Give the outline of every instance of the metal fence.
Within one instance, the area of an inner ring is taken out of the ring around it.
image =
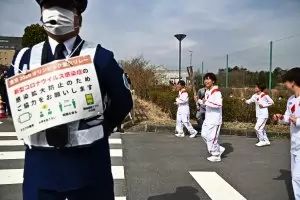
[[[270,90],[282,82],[282,77],[287,70],[294,67],[300,67],[300,34],[292,36],[287,37],[254,47],[240,51],[229,53],[226,55],[216,57],[204,60],[200,65],[199,70],[202,77],[202,83],[203,81],[203,75],[208,72],[213,72],[217,73],[218,83],[219,86],[228,88],[231,87],[253,87],[257,81],[264,82]]]

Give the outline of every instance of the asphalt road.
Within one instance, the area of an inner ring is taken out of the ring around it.
[[[256,139],[243,137],[221,136],[221,143],[226,149],[222,162],[218,163],[211,163],[205,159],[208,156],[205,144],[200,137],[192,139],[187,137],[183,138],[177,138],[171,134],[163,133],[127,133],[122,135],[116,134],[111,138],[122,138],[122,144],[111,144],[111,149],[117,151],[112,157],[112,164],[118,167],[116,172],[115,181],[116,196],[127,196],[127,200],[225,200],[226,197],[218,199],[218,195],[234,191],[245,198],[241,198],[237,197],[229,200],[287,200],[292,199],[292,191],[290,173],[289,140],[277,140],[271,141],[272,145],[268,147],[259,148],[255,146]],[[22,169],[23,165],[23,159],[17,158],[9,158],[1,157],[1,152],[11,152],[22,151],[23,147],[19,145],[1,145],[1,141],[16,140],[16,137],[6,136],[0,138],[0,174],[6,169],[11,170]],[[5,184],[0,176],[0,200],[21,200],[21,184]],[[14,132],[12,123],[8,121],[4,121],[0,126],[0,132]],[[122,170],[125,170],[125,177],[122,177]],[[232,189],[227,187],[224,182],[230,185]],[[124,169],[118,168],[124,166]],[[122,153],[118,152],[123,149]]]
[[[206,200],[211,199],[197,182],[190,174],[189,171],[206,172],[215,172],[223,179],[248,200],[284,200],[293,199],[291,183],[290,171],[289,140],[273,140],[271,146],[259,148],[255,146],[256,139],[243,137],[221,136],[221,143],[226,149],[222,163],[212,163],[206,160],[207,154],[206,147],[200,137],[193,139],[187,137],[183,138],[177,138],[170,134],[158,133],[141,133],[139,134],[128,134],[122,135],[124,141],[123,145],[125,169],[125,173],[127,185],[127,199],[132,200]],[[218,184],[208,178],[205,182],[212,187]]]

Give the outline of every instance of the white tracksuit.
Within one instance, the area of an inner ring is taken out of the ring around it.
[[[291,96],[288,100],[287,104],[287,108],[284,115],[283,119],[279,121],[280,123],[285,124],[290,124],[291,140],[291,166],[292,182],[295,198],[296,200],[300,200],[300,97]],[[290,121],[290,117],[293,116],[297,118],[297,119],[295,124],[291,122]]]
[[[179,91],[179,95],[177,99],[176,97],[176,103],[178,106],[176,121],[176,132],[179,134],[184,134],[183,129],[183,125],[186,127],[190,134],[194,134],[198,132],[192,127],[192,126],[190,122],[190,116],[189,99],[188,94],[186,90],[185,89],[181,89],[183,90]]]
[[[266,123],[269,117],[268,107],[274,104],[274,101],[269,97],[271,96],[264,94],[266,93],[263,93],[259,94],[255,94],[248,100],[246,100],[247,105],[248,104],[255,103],[256,107],[256,115],[257,121],[255,127],[256,133],[259,140],[260,141],[270,142],[269,141],[265,128]],[[262,108],[258,105],[262,105],[263,106]]]
[[[206,90],[205,97],[206,100],[205,105],[206,107],[205,118],[204,122],[202,126],[202,131],[201,135],[207,145],[208,151],[210,153],[214,156],[216,156],[220,155],[220,146],[218,142],[218,139],[221,127],[222,121],[222,95],[220,91],[216,85],[212,89],[208,90]],[[202,100],[198,100],[198,103],[203,104]]]

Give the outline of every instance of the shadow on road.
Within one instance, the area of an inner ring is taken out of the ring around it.
[[[155,196],[150,197],[146,200],[185,200],[183,199],[190,200],[200,200],[200,197],[196,195],[198,194],[196,193],[200,192],[196,189],[192,187],[178,187],[175,193],[172,193]]]
[[[290,170],[286,170],[280,169],[279,173],[280,172],[281,174],[277,177],[272,179],[275,180],[284,180],[286,185],[287,193],[288,191],[289,200],[293,200],[295,199],[294,196],[292,185],[291,171]]]
[[[223,144],[219,144],[224,147],[225,147],[225,151],[222,155],[222,157],[226,158],[228,154],[232,153],[234,150],[234,148],[233,148],[231,143],[221,143]]]

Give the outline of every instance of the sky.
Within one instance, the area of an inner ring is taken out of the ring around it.
[[[203,60],[205,71],[214,70],[226,67],[226,54],[228,54],[229,66],[244,66],[254,70],[269,69],[269,41],[278,39],[293,35],[299,35],[294,37],[278,41],[273,43],[273,65],[288,68],[292,66],[300,65],[300,58],[297,54],[300,49],[300,0],[187,0],[183,1],[175,0],[150,0],[146,1],[140,0],[89,0],[87,9],[83,14],[83,24],[80,35],[87,41],[97,42],[114,53],[117,60],[128,59],[141,55],[155,65],[162,65],[172,69],[178,69],[178,42],[173,34],[182,33],[188,35],[182,42],[182,66],[190,65],[190,51],[193,51],[192,62],[196,69],[200,67]],[[25,26],[35,23],[39,23],[40,15],[40,9],[35,0],[0,0],[0,36],[23,36]]]

